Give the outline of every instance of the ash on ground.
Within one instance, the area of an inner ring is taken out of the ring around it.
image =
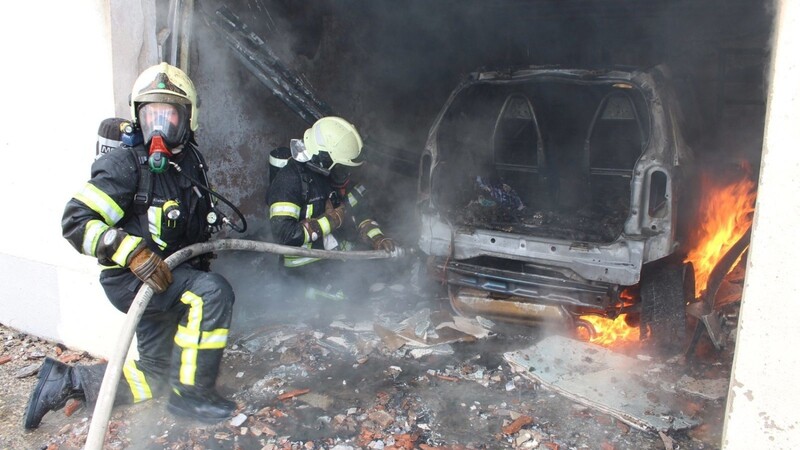
[[[549,391],[514,372],[502,357],[505,352],[530,347],[547,335],[547,330],[507,325],[478,319],[453,318],[446,299],[414,281],[415,270],[407,270],[392,279],[370,285],[368,297],[353,305],[282,297],[280,286],[238,288],[242,292],[218,382],[219,391],[240,405],[232,419],[212,425],[177,418],[167,413],[163,399],[114,408],[106,441],[106,449],[455,449],[611,449],[719,449],[725,397],[702,395],[710,389],[703,382],[727,387],[733,345],[718,353],[704,339],[691,359],[676,357],[664,359],[665,376],[681,403],[681,412],[698,420],[700,425],[687,431],[660,434],[638,430],[617,419]],[[3,327],[0,331],[2,365],[0,369],[3,420],[0,447],[15,449],[80,449],[85,442],[92,411],[86,405],[70,402],[64,410],[47,414],[39,430],[25,432],[20,419],[42,357],[49,356],[76,363],[97,363],[92,356]],[[638,358],[654,358],[641,353]]]

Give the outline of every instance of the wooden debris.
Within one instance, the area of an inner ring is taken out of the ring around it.
[[[448,381],[456,382],[459,381],[459,378],[445,375],[437,374],[436,377],[443,380]]]
[[[78,361],[82,358],[82,354],[70,353],[72,354],[63,354],[57,359],[60,361],[67,364],[72,363]]]
[[[659,431],[659,435],[661,438],[665,446],[665,450],[673,450],[674,446],[674,442],[673,439],[663,432]]]
[[[279,400],[284,401],[307,393],[311,390],[306,388],[307,389],[297,389],[281,394],[277,397],[278,399]]]

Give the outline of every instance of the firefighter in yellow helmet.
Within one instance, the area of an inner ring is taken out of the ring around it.
[[[139,359],[125,362],[116,398],[117,403],[139,402],[163,394],[169,394],[167,408],[173,413],[207,421],[218,421],[230,416],[237,404],[222,397],[214,390],[223,350],[226,345],[234,298],[231,286],[223,277],[192,261],[180,265],[171,270],[162,260],[182,247],[207,240],[216,227],[207,220],[212,209],[208,195],[198,195],[208,184],[205,175],[206,165],[195,145],[194,134],[198,127],[197,95],[192,81],[178,68],[162,63],[145,70],[135,82],[131,97],[132,127],[122,140],[127,143],[100,155],[93,163],[90,180],[66,205],[62,221],[63,235],[76,250],[97,259],[101,267],[100,282],[110,302],[122,312],[127,312],[142,282],[150,285],[155,292],[136,329]],[[37,428],[46,412],[62,408],[70,397],[84,399],[90,404],[96,401],[106,365],[70,366],[49,358],[44,361],[24,415],[24,428]]]
[[[290,142],[291,157],[277,173],[271,183],[268,194],[269,216],[274,239],[280,244],[328,250],[348,250],[360,242],[375,250],[395,251],[396,243],[384,234],[379,225],[373,218],[367,200],[365,186],[351,179],[351,170],[363,163],[360,159],[363,142],[356,128],[341,117],[330,116],[319,119],[305,132],[302,140],[294,139]],[[320,295],[341,298],[345,296],[346,286],[336,286],[336,281],[345,278],[330,274],[331,267],[353,264],[307,257],[282,257],[282,264],[287,275],[300,277],[318,285],[307,291],[307,295]]]

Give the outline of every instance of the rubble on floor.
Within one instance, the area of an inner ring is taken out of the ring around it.
[[[210,426],[169,415],[162,399],[114,408],[105,448],[120,449],[252,449],[279,450],[322,449],[551,449],[663,449],[668,438],[677,449],[718,448],[725,400],[719,396],[719,384],[709,380],[726,380],[728,361],[721,365],[715,352],[704,360],[701,353],[691,367],[673,364],[686,378],[676,377],[676,390],[693,398],[680,409],[685,417],[670,412],[670,417],[700,425],[686,432],[664,426],[664,436],[630,427],[630,421],[571,400],[547,388],[547,384],[512,369],[504,356],[542,343],[538,330],[451,316],[445,299],[427,296],[401,284],[374,285],[366,302],[357,306],[359,315],[344,310],[332,314],[326,306],[299,303],[271,310],[270,321],[234,330],[225,353],[218,383],[219,391],[240,405],[232,418]],[[41,448],[63,450],[82,448],[92,411],[83,404],[73,405],[70,417],[60,412],[47,414],[39,431],[24,433],[19,425],[24,404],[35,377],[12,378],[24,367],[38,364],[43,356],[80,355],[80,362],[97,362],[86,355],[42,341],[33,345],[9,344],[18,341],[20,334],[3,327],[3,356],[12,359],[0,367],[6,378],[24,383],[13,403],[3,406],[8,422],[1,448]],[[553,361],[535,366],[556,368]],[[654,366],[665,362],[652,360],[646,363]],[[527,357],[542,358],[542,352]]]
[[[516,372],[529,379],[561,394],[570,399],[611,415],[632,426],[645,431],[665,432],[685,429],[698,425],[700,421],[682,411],[675,390],[675,383],[669,378],[673,376],[664,364],[655,364],[626,356],[597,345],[557,336],[550,336],[528,348],[506,353],[504,357]]]

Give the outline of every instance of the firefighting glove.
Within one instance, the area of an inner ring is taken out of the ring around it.
[[[363,211],[369,208],[364,206],[365,202],[365,196],[366,188],[361,184],[356,184],[352,189],[348,189],[343,202],[349,207],[351,211]],[[359,215],[356,212],[355,215]]]
[[[170,270],[166,263],[156,254],[147,248],[143,247],[132,255],[129,264],[129,268],[135,276],[147,284],[157,293],[163,293],[172,282],[173,278]]]
[[[396,244],[394,240],[390,238],[383,235],[379,235],[372,239],[372,246],[374,250],[383,250],[387,252],[392,253],[396,250]]]
[[[384,250],[391,253],[395,250],[396,246],[394,240],[385,236],[380,229],[378,223],[373,220],[368,219],[361,222],[358,227],[359,234],[363,242],[364,242],[371,246],[373,250]]]
[[[344,222],[346,214],[344,206],[326,208],[326,212],[319,218],[301,221],[301,224],[304,228],[311,242],[313,242],[341,227]]]

